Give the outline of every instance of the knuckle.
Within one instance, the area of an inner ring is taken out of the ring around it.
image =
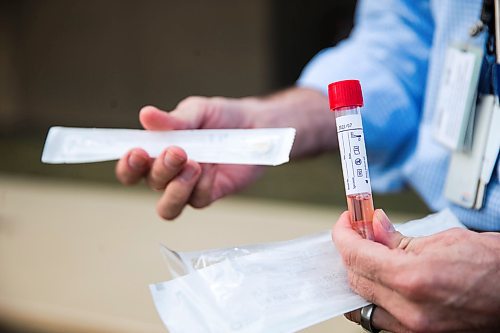
[[[210,192],[211,194],[210,189],[208,189],[201,187],[202,188],[198,187],[194,191],[189,201],[190,205],[195,208],[203,208],[209,206],[213,200],[211,199]]]
[[[454,244],[460,241],[465,241],[469,239],[471,237],[472,233],[469,231],[465,229],[458,228],[454,228],[449,230],[449,235],[448,242],[449,240],[449,245]]]
[[[146,182],[148,186],[148,187],[154,191],[161,191],[165,186],[162,187],[157,181],[158,180],[154,179],[151,175],[148,175],[147,179],[146,177]]]
[[[398,245],[397,244],[397,248],[404,250],[410,248],[411,245],[414,239],[413,237],[403,237],[400,241]]]
[[[471,236],[472,234],[473,233],[468,230],[459,228],[453,228],[437,234],[432,237],[434,237],[433,241],[438,241],[444,245],[447,246],[453,245],[459,242],[467,241]]]
[[[211,103],[216,106],[220,105],[226,102],[228,98],[217,96],[210,98]]]
[[[368,285],[365,280],[360,277],[360,276],[349,271],[348,274],[348,281],[350,288],[367,300],[373,303],[377,303],[377,300],[375,298],[375,294],[373,289],[372,286]]]
[[[168,197],[165,201],[167,206],[171,208],[171,210],[175,210],[175,211],[179,210],[185,205],[186,199],[183,193],[177,192],[178,191],[173,191],[169,193]]]
[[[195,208],[202,208],[206,207],[210,205],[210,202],[207,198],[203,197],[194,197],[194,198],[190,200],[190,205]]]
[[[351,272],[350,270],[348,273],[348,281],[349,287],[353,290],[357,290],[359,279],[359,277]]]
[[[427,299],[432,296],[434,288],[432,273],[430,274],[426,274],[427,270],[424,268],[420,270],[408,270],[404,272],[397,274],[394,280],[395,288],[406,298],[410,300],[417,301]]]
[[[165,171],[160,169],[161,168],[152,168],[150,173],[148,176],[149,183],[152,188],[157,189],[158,189],[164,186],[167,182],[168,181],[167,176]]]
[[[402,282],[401,290],[405,296],[411,299],[415,298],[416,294],[420,292],[421,292],[421,288],[423,284],[422,278],[421,277],[418,272],[412,272],[411,274],[407,274],[405,275],[406,279],[406,281]]]
[[[190,96],[185,98],[177,104],[179,108],[198,107],[202,106],[207,102],[208,98],[200,96]]]
[[[150,172],[147,177],[147,182],[150,188],[157,191],[165,189],[169,182],[178,174],[180,170],[168,170],[162,166],[155,166]]]
[[[356,266],[357,260],[358,262],[358,257],[357,252],[353,251],[349,251],[344,257],[345,266],[350,267]]]

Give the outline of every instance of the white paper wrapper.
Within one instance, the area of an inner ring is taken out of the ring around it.
[[[41,162],[54,164],[65,163],[82,163],[99,162],[118,159],[132,148],[140,147],[147,151],[151,157],[156,157],[168,146],[175,145],[184,149],[190,159],[202,163],[237,164],[270,165],[278,165],[288,162],[295,135],[295,129],[291,128],[228,129],[185,130],[167,131],[153,131],[125,129],[83,128],[51,127],[47,136]]]

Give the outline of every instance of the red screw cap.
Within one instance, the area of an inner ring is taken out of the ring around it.
[[[333,111],[339,108],[346,107],[363,107],[363,101],[362,92],[359,80],[345,80],[332,83],[328,85],[328,90],[330,109]]]

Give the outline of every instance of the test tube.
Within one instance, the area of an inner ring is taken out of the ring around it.
[[[361,109],[363,105],[363,100],[361,87],[359,81],[355,80],[346,80],[329,84],[328,89],[330,109],[335,115],[339,146],[347,203],[352,227],[364,238],[372,240],[374,239],[373,227],[372,222],[374,210],[365,144],[361,115]]]

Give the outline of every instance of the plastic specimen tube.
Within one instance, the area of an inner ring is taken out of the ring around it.
[[[328,87],[330,109],[335,115],[339,147],[342,165],[343,175],[348,208],[350,215],[352,227],[364,238],[374,240],[374,235],[372,222],[374,210],[365,144],[361,115],[361,108],[363,105],[363,100],[361,88],[359,81],[355,80],[346,80],[332,83]]]

